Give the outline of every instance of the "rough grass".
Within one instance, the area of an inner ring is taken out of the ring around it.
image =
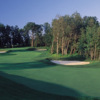
[[[71,61],[75,60],[76,61],[77,60],[82,61],[86,60],[86,58],[80,55],[76,54],[70,55],[71,54],[66,55],[58,54],[60,55],[54,54],[52,54],[50,58],[52,59],[56,59],[57,61],[57,59],[62,60],[73,60]]]
[[[0,98],[3,98],[0,100],[80,100],[99,100],[100,94],[100,77],[99,79],[100,73],[100,62],[94,62],[89,65],[74,66],[70,66],[58,65],[52,63],[46,58],[50,58],[52,56],[46,51],[40,51],[42,52],[31,50],[28,48],[14,48],[12,49],[5,49],[9,51],[9,52],[4,54],[0,54]]]

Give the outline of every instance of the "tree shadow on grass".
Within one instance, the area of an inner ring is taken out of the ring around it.
[[[4,53],[0,53],[1,56],[8,56],[17,55],[13,53],[12,54],[13,50],[8,50],[8,51]]]
[[[16,55],[18,55],[13,53],[22,52],[26,52],[35,51],[37,49],[33,48],[28,48],[30,49],[24,49],[20,50],[22,49],[13,50],[9,50],[5,53],[0,53],[0,55],[5,56]]]
[[[68,87],[66,87],[59,85],[51,83],[45,82],[38,80],[31,79],[19,76],[8,74],[0,71],[0,98],[3,100],[100,100],[98,99],[89,99],[89,97],[85,97],[84,94],[81,93],[75,90]]]
[[[17,54],[7,53],[3,53],[1,54],[0,55],[3,56],[12,56]]]
[[[56,64],[52,63],[48,60],[44,59],[46,60],[42,60],[30,62],[18,63],[0,63],[0,70],[15,70],[28,69],[41,68],[54,67],[56,67]]]
[[[7,53],[12,52],[24,52],[35,51],[37,49],[35,48],[22,49],[18,48],[20,49],[12,50],[8,50]]]
[[[31,51],[31,49],[20,49],[12,50],[8,50],[8,51],[4,53],[0,53],[0,55],[5,55],[10,54],[11,56],[11,52],[12,53],[16,52],[14,53],[19,52],[25,52],[34,51],[35,49],[34,47]]]

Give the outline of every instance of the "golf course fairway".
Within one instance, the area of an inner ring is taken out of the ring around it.
[[[50,61],[45,58],[50,58],[50,53],[49,55],[48,51],[34,51],[30,50],[27,48],[14,48],[12,49],[8,49],[8,52],[4,54],[0,54],[0,76],[1,78],[0,83],[0,93],[2,93],[0,96],[2,95],[2,99],[4,94],[5,96],[5,91],[7,92],[11,87],[12,94],[9,98],[14,95],[14,98],[18,93],[16,94],[14,94],[14,90],[16,93],[17,89],[18,88],[19,93],[22,92],[22,88],[25,88],[26,91],[28,87],[30,90],[31,91],[37,91],[35,92],[29,93],[30,97],[35,93],[42,96],[40,100],[46,100],[45,97],[46,95],[49,99],[47,100],[62,100],[55,97],[60,96],[63,98],[70,98],[67,100],[72,100],[72,98],[74,98],[73,100],[75,100],[75,98],[84,98],[82,97],[91,98],[96,98],[99,100],[100,96],[100,63],[99,61],[91,63],[87,65],[76,65],[72,66],[64,65],[60,65],[51,63]],[[18,100],[32,100],[28,98],[29,97],[22,99],[22,97],[20,95]],[[7,82],[9,83],[10,82],[12,83],[13,81],[13,85],[9,85],[9,89],[7,87]],[[36,95],[35,95],[31,98],[36,98]],[[37,99],[33,99],[35,100],[39,100],[39,98]],[[15,87],[12,86],[15,84]],[[16,86],[18,86],[18,87],[15,89]],[[21,88],[19,88],[20,86],[21,84]],[[8,100],[7,98],[4,100]],[[5,87],[4,88],[1,88],[1,87]],[[7,89],[7,91],[6,91],[6,87]],[[10,95],[9,92],[8,95]],[[23,96],[25,95],[23,94],[22,94]],[[52,99],[55,98],[57,99]],[[12,100],[14,99],[9,99]],[[63,99],[66,100],[68,99]]]

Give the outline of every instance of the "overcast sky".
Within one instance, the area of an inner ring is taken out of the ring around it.
[[[52,22],[52,18],[53,20],[57,14],[62,15],[62,16],[67,14],[70,15],[77,11],[78,12],[80,13],[82,17],[85,16],[96,16],[100,22],[100,0],[0,0],[0,23],[3,23],[4,25],[8,25],[6,24],[13,26],[17,25],[21,28],[28,22],[34,22],[38,24],[45,24],[43,23],[47,22],[51,23]]]

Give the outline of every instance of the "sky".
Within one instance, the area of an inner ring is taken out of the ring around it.
[[[43,23],[47,22],[51,23],[54,18],[58,15],[64,16],[65,15],[70,15],[77,11],[82,17],[85,16],[96,16],[100,22],[100,0],[0,0],[0,23],[5,24],[3,25],[8,25],[13,26],[18,25],[20,29],[21,28],[22,28],[29,22],[35,22],[37,24],[45,24]]]

